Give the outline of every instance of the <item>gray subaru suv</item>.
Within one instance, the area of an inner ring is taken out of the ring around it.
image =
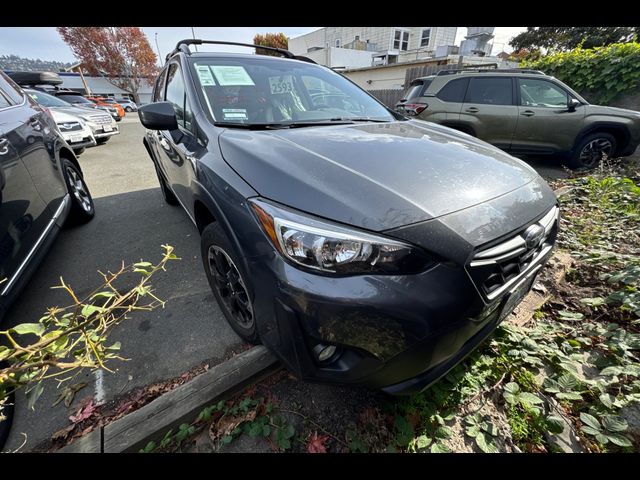
[[[555,155],[571,168],[591,169],[597,166],[604,157],[621,157],[633,154],[640,142],[640,112],[617,108],[589,104],[582,96],[560,81],[539,71],[522,69],[455,69],[442,71],[435,75],[414,79],[402,98],[396,105],[396,110],[401,113],[456,129],[479,138],[514,155]]]
[[[482,141],[455,130],[397,114],[338,73],[284,50],[253,46],[285,57],[217,52],[192,52],[188,46],[220,42],[191,39],[181,41],[168,58],[154,86],[153,102],[139,108],[140,120],[147,130],[142,140],[154,165],[165,202],[182,207],[200,232],[200,254],[210,287],[231,327],[246,341],[265,344],[295,375],[308,380],[359,383],[395,394],[421,391],[449,370],[483,341],[526,295],[552,251],[558,229],[559,213],[556,196],[544,180],[525,163]]]

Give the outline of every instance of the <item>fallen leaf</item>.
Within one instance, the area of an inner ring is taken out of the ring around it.
[[[308,453],[327,453],[325,444],[329,439],[329,435],[319,435],[316,430],[309,438],[306,445],[306,449]]]
[[[57,399],[52,406],[55,406],[63,400],[66,407],[70,407],[71,403],[72,403],[76,393],[88,384],[85,382],[80,382],[80,383],[69,386],[64,387],[58,395]]]
[[[95,412],[98,406],[91,400],[89,403],[79,408],[75,415],[71,415],[69,418],[70,421],[75,424],[85,420],[91,417]]]
[[[211,424],[209,431],[209,437],[215,445],[220,439],[234,431],[236,427],[245,422],[250,422],[254,420],[256,416],[256,410],[252,410],[245,415],[239,417],[235,417],[226,415],[222,416],[217,422]]]

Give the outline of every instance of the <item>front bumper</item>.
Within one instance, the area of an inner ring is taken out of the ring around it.
[[[119,127],[114,124],[109,125],[113,130],[106,132],[104,130],[104,126],[98,124],[92,123],[91,124],[87,123],[90,127],[92,131],[93,136],[97,139],[103,138],[119,134]]]
[[[66,132],[62,132],[63,137],[69,146],[73,149],[87,148],[92,147],[96,145],[96,141],[93,135],[91,130],[85,128],[84,130],[78,131]]]
[[[492,333],[506,313],[504,309],[510,290],[487,303],[480,294],[463,267],[441,263],[427,271],[414,275],[397,276],[367,275],[337,278],[304,272],[288,264],[277,253],[267,258],[255,259],[249,263],[253,285],[260,286],[254,293],[254,311],[261,315],[256,319],[261,339],[291,371],[304,380],[363,384],[395,394],[408,394],[422,391],[445,374]],[[319,343],[337,346],[342,353],[336,360],[326,366],[315,361],[313,349]],[[525,287],[530,288],[538,266],[543,265],[552,254],[550,248],[535,260],[531,270],[524,272],[523,278],[536,268]]]

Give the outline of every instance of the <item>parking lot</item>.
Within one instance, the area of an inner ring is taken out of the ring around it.
[[[68,418],[85,397],[93,397],[96,402],[109,401],[135,388],[180,375],[191,368],[206,362],[212,365],[232,354],[242,343],[226,322],[210,291],[199,256],[199,234],[181,208],[167,205],[162,198],[153,167],[142,143],[143,128],[133,112],[120,123],[121,133],[102,146],[89,149],[78,158],[95,201],[96,213],[94,220],[83,226],[63,230],[43,262],[5,318],[3,327],[38,320],[49,306],[66,305],[69,299],[63,291],[49,288],[59,283],[60,275],[80,296],[89,292],[101,283],[97,270],[116,270],[123,260],[127,263],[143,259],[156,260],[160,258],[162,244],[172,244],[181,260],[171,264],[168,272],[155,277],[153,283],[160,298],[167,301],[165,308],[149,312],[138,312],[113,332],[112,340],[122,342],[122,355],[130,360],[110,364],[115,373],[81,376],[72,383],[83,381],[89,384],[80,391],[70,409],[60,403],[52,408],[59,391],[54,380],[49,381],[34,411],[28,411],[23,393],[17,400],[16,415],[7,449],[14,449],[21,445],[26,434],[28,443],[22,448],[28,450],[69,424]]]
[[[50,438],[53,433],[65,427],[80,402],[90,397],[96,402],[106,402],[125,395],[133,389],[177,376],[202,363],[217,364],[242,346],[242,342],[228,326],[211,293],[199,257],[199,234],[180,207],[169,206],[163,200],[152,164],[142,144],[143,128],[134,112],[120,122],[121,133],[102,146],[89,149],[78,158],[95,201],[96,217],[87,225],[63,230],[49,253],[5,319],[6,326],[38,320],[47,307],[68,304],[65,292],[49,288],[58,284],[60,275],[80,296],[91,291],[101,282],[97,271],[115,270],[123,262],[159,259],[162,244],[171,244],[182,261],[171,263],[168,273],[155,277],[153,283],[160,298],[167,301],[165,308],[149,312],[138,312],[113,332],[112,339],[122,343],[122,355],[131,360],[110,364],[116,373],[100,372],[81,376],[73,382],[85,381],[88,385],[80,390],[70,409],[62,403],[52,407],[59,392],[56,381],[50,380],[34,411],[29,411],[23,393],[17,400],[15,419],[7,449],[19,448],[27,434],[26,450]],[[565,174],[553,159],[529,161],[546,178],[556,178]]]

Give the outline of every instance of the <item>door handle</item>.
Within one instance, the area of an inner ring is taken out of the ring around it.
[[[8,153],[9,149],[9,143],[7,139],[0,139],[0,155],[4,155]]]
[[[471,113],[476,113],[480,110],[478,108],[474,107],[470,107],[465,110],[465,111]]]
[[[521,113],[521,115],[529,117],[536,115],[534,114],[536,113],[530,110],[526,110]]]

